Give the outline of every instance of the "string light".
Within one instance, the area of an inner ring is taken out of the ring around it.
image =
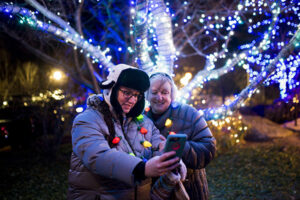
[[[205,69],[194,75],[195,76],[181,89],[178,101],[186,103],[191,98],[192,90],[197,87],[202,88],[204,84],[211,80],[216,79],[238,67],[242,67],[249,75],[249,84],[255,85],[259,78],[266,79],[262,82],[267,86],[273,84],[279,84],[281,98],[287,97],[288,92],[299,86],[299,80],[296,80],[299,74],[300,53],[295,51],[286,57],[281,57],[280,52],[288,45],[288,41],[294,36],[300,22],[300,2],[289,1],[271,2],[262,0],[258,1],[245,0],[240,2],[236,7],[236,11],[229,16],[225,15],[214,15],[202,13],[197,19],[197,26],[203,28],[207,36],[212,38],[214,42],[221,41],[220,48],[215,51],[208,54],[199,51],[197,55],[202,55],[206,60]],[[131,0],[130,3],[130,13],[134,23],[130,25],[130,34],[136,36],[136,47],[116,48],[120,52],[127,51],[131,54],[137,53],[136,61],[141,68],[150,74],[156,71],[163,71],[173,75],[173,70],[174,62],[181,53],[175,49],[172,34],[172,24],[171,17],[175,15],[171,12],[170,3],[161,1],[162,0],[152,0],[147,4],[144,2]],[[25,8],[21,8],[11,3],[7,5],[0,6],[0,12],[6,13],[10,17],[17,14],[19,23],[28,25],[53,34],[64,39],[66,43],[73,45],[75,50],[85,54],[93,59],[93,63],[101,63],[101,67],[109,68],[113,65],[109,53],[110,49],[101,50],[100,46],[94,46],[92,39],[86,40],[78,34],[67,28],[64,29],[54,26],[50,19],[48,23],[37,20],[36,13]],[[249,36],[253,36],[253,40],[239,46],[235,52],[229,51],[229,43],[236,34],[239,27],[243,27],[247,23]],[[254,88],[245,88],[248,90],[231,101],[241,106],[244,100],[252,96],[254,92],[259,92]],[[230,103],[228,102],[220,108],[210,110],[206,113],[211,113],[213,118],[222,117],[224,113],[231,113],[228,110]],[[194,16],[189,13],[182,18],[174,21],[174,27],[180,28],[182,24],[194,23]],[[269,73],[270,66],[279,56],[279,60],[273,73]],[[294,42],[294,48],[299,48],[299,33]],[[183,4],[183,9],[188,9],[190,4],[187,0]],[[224,61],[225,65],[220,67],[215,67],[219,61]],[[286,39],[278,42],[278,38],[284,38]],[[216,30],[220,35],[215,35]],[[246,14],[248,19],[243,18]],[[58,11],[56,15],[61,15]],[[257,36],[258,32],[262,36]]]
[[[0,5],[0,12],[5,12],[5,13],[17,15],[21,15],[19,22],[19,23],[23,24],[25,23],[33,27],[53,34],[59,37],[64,38],[67,43],[70,43],[77,47],[82,47],[81,52],[85,51],[89,54],[89,58],[91,55],[93,59],[96,59],[108,68],[113,66],[113,65],[110,61],[100,49],[94,46],[87,41],[82,38],[84,37],[78,37],[78,34],[71,34],[67,28],[64,30],[51,24],[51,20],[47,23],[45,23],[36,19],[35,13],[25,8],[21,8],[17,6],[13,5]]]

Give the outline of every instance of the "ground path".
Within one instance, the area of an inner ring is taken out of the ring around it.
[[[248,137],[251,140],[246,141],[246,145],[267,145],[278,144],[284,146],[291,146],[300,147],[300,117],[297,121],[297,125],[296,127],[294,121],[289,122],[282,124],[278,124],[260,116],[256,116],[244,115],[242,121],[251,128],[251,132]]]

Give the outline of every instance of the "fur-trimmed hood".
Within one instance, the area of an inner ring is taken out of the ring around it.
[[[143,96],[135,105],[127,115],[129,117],[135,117],[142,113],[144,108],[145,104],[144,92],[150,87],[150,83],[148,75],[143,71],[131,66],[124,64],[120,64],[111,68],[111,70],[108,76],[106,81],[101,82],[99,85],[102,90],[103,88],[103,96],[106,102],[109,106],[111,110],[114,110],[117,114],[121,114],[122,110],[120,105],[117,100],[117,92],[120,86],[122,86],[134,89],[140,92]]]

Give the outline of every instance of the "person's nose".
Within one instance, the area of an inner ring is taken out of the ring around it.
[[[157,93],[156,98],[159,102],[160,101],[164,98],[163,97],[161,93]]]
[[[133,96],[131,96],[128,100],[128,102],[134,104],[137,100],[137,98]]]

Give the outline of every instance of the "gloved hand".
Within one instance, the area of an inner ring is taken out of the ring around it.
[[[171,181],[172,184],[175,185],[181,180],[181,178],[180,173],[175,173],[171,171],[170,171],[165,174],[168,180]]]
[[[187,171],[187,169],[185,165],[182,160],[180,160],[179,165],[179,167],[174,170],[170,171],[166,173],[167,178],[174,183],[178,183],[180,181],[184,181],[186,177]]]
[[[181,178],[179,179],[182,181],[184,181],[186,178],[187,173],[187,169],[185,165],[182,160],[181,158],[180,162],[179,173]]]

